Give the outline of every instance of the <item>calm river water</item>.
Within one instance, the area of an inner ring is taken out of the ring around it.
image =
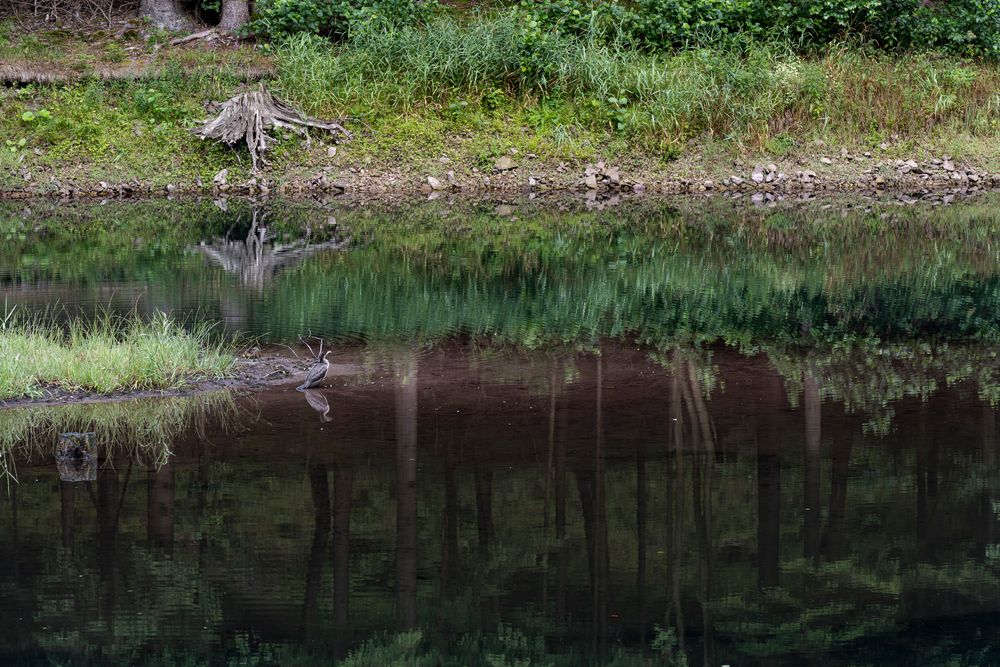
[[[1000,473],[997,414],[1000,386],[1000,198],[982,197],[946,206],[850,201],[755,208],[708,199],[608,207],[431,203],[399,209],[219,202],[0,205],[0,296],[8,305],[53,314],[135,309],[219,322],[218,333],[296,346],[300,335],[323,336],[335,346],[328,386],[302,395],[290,383],[257,392],[0,410],[0,460],[6,479],[0,511],[0,659],[4,664],[465,665],[1000,665]],[[93,431],[101,457],[93,471],[68,471],[53,460],[58,433]]]

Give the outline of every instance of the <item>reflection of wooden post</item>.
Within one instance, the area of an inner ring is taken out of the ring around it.
[[[418,418],[417,361],[411,353],[398,363],[397,370],[398,381],[395,400],[396,438],[397,549],[396,554],[396,607],[398,627],[402,630],[416,627],[417,513],[416,477],[417,473],[417,422]]]
[[[818,382],[812,376],[807,376],[804,381],[804,407],[806,426],[806,442],[804,467],[803,518],[803,553],[806,558],[814,557],[818,551],[820,535],[820,483],[821,461],[820,453],[821,433],[821,405]]]
[[[330,500],[326,466],[316,464],[310,465],[308,471],[311,493],[314,509],[314,536],[307,565],[304,600],[303,623],[303,633],[307,644],[312,642],[315,637],[318,624],[318,606],[319,594],[330,529]]]
[[[337,657],[341,657],[341,648],[349,645],[350,553],[350,523],[353,477],[353,469],[339,464],[334,471],[333,545],[334,619]]]
[[[148,471],[147,522],[147,535],[149,543],[154,547],[168,551],[172,550],[174,539],[174,525],[175,491],[173,465],[169,461],[157,469]]]

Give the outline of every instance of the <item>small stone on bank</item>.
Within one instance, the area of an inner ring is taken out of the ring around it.
[[[515,165],[513,161],[510,157],[505,155],[498,158],[497,159],[494,164],[494,169],[499,172],[511,170],[515,168]]]

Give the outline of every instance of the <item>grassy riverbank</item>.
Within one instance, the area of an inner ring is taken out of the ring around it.
[[[11,310],[0,323],[0,400],[39,397],[49,390],[68,393],[85,392],[104,394],[150,390],[176,389],[201,380],[219,378],[231,369],[235,359],[222,344],[210,341],[208,328],[185,329],[162,313],[149,321],[136,317],[123,318],[105,314],[88,321],[72,320],[65,326],[41,317],[26,316]]]
[[[872,181],[880,173],[894,177],[894,159],[949,159],[960,167],[988,174],[1000,172],[995,146],[1000,134],[1000,68],[995,64],[924,53],[889,53],[838,44],[804,54],[777,43],[731,42],[729,46],[651,53],[585,37],[551,34],[537,55],[544,64],[526,60],[523,27],[512,14],[483,17],[438,16],[431,25],[361,30],[340,45],[303,34],[260,45],[169,45],[164,37],[134,31],[117,38],[70,39],[59,31],[15,35],[9,28],[0,43],[0,62],[7,77],[44,81],[0,89],[0,189],[48,192],[131,182],[150,186],[211,187],[214,174],[228,168],[230,184],[251,177],[245,154],[199,142],[187,130],[206,115],[205,102],[226,98],[263,80],[269,87],[309,113],[322,118],[349,116],[357,138],[333,152],[317,135],[309,146],[296,136],[279,137],[265,178],[273,185],[338,181],[405,190],[425,186],[427,175],[472,187],[515,187],[542,182],[558,187],[580,185],[585,165],[599,161],[621,168],[622,177],[651,186],[663,180],[748,178],[755,164],[775,163],[781,172],[815,171],[817,180]],[[498,159],[506,157],[512,168],[497,174]]]

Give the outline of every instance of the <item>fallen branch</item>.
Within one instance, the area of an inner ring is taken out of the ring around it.
[[[118,65],[102,65],[90,70],[78,71],[35,63],[10,63],[0,62],[0,84],[25,84],[34,83],[47,84],[54,83],[65,84],[91,80],[114,81],[137,81],[161,78],[165,68],[134,61]],[[227,69],[227,73],[247,82],[257,81],[274,75],[274,67],[254,66],[234,66]],[[192,67],[181,72],[180,77],[185,78],[193,77],[205,71],[204,67]]]
[[[268,164],[262,155],[267,151],[269,142],[274,141],[266,132],[273,128],[287,129],[308,138],[308,127],[329,131],[333,135],[335,144],[339,139],[350,140],[353,135],[338,122],[330,122],[313,119],[300,113],[287,103],[276,98],[262,86],[260,90],[238,95],[223,103],[218,116],[205,122],[191,131],[202,139],[214,139],[231,146],[244,140],[250,152],[254,171],[258,170],[258,163]]]
[[[207,38],[211,38],[218,35],[216,28],[211,28],[206,30],[190,34],[184,37],[174,39],[169,42],[170,46],[175,46],[200,39]]]

